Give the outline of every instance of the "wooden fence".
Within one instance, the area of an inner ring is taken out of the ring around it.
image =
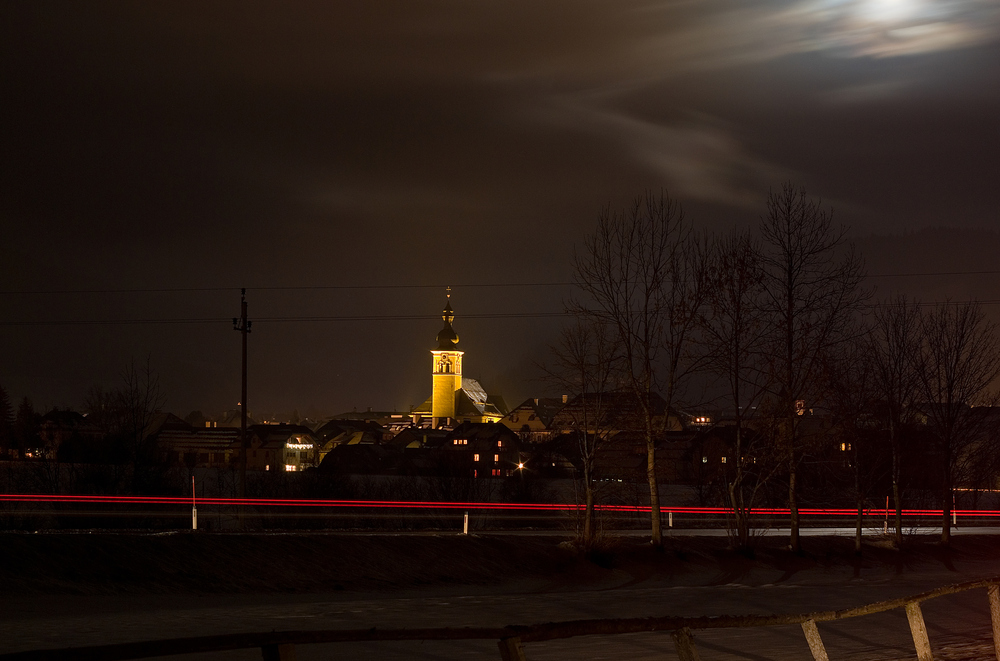
[[[908,597],[877,602],[855,608],[790,615],[767,615],[633,618],[580,620],[490,628],[378,629],[294,631],[209,636],[47,650],[37,650],[0,654],[0,661],[111,661],[254,648],[261,648],[264,661],[296,661],[296,645],[368,641],[404,641],[497,639],[502,661],[526,661],[525,645],[536,642],[592,635],[611,635],[663,631],[671,632],[680,661],[700,661],[692,632],[701,629],[740,628],[800,624],[815,661],[829,661],[816,623],[857,617],[903,608],[908,620],[918,661],[934,661],[920,604],[932,598],[985,587],[991,615],[995,657],[1000,661],[1000,576],[946,586]]]

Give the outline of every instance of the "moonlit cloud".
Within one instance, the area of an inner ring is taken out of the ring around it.
[[[648,63],[660,62],[663,73],[697,69],[716,69],[762,62],[799,53],[817,52],[839,57],[891,57],[930,53],[971,47],[997,40],[1000,35],[1000,4],[992,0],[957,0],[941,2],[914,0],[806,0],[794,3],[749,3],[734,9],[718,6],[677,27],[664,20],[664,29],[639,47]],[[664,5],[649,13],[661,12],[663,20],[671,15],[671,5]]]
[[[633,116],[623,111],[578,99],[564,99],[550,108],[547,119],[566,128],[613,140],[626,157],[651,170],[656,178],[669,186],[672,194],[681,198],[707,200],[742,207],[751,207],[759,203],[760,191],[771,182],[789,177],[791,173],[754,155],[743,147],[726,124],[705,115],[692,114],[681,120],[658,123]]]
[[[834,104],[843,105],[861,104],[886,99],[900,92],[906,88],[906,83],[902,81],[889,81],[847,86],[822,93],[821,98]]]

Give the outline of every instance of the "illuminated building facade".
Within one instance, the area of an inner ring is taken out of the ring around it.
[[[459,338],[452,325],[455,317],[449,298],[442,313],[444,326],[437,336],[437,347],[431,350],[432,364],[432,393],[429,399],[411,411],[414,420],[430,418],[432,428],[447,427],[463,422],[481,423],[500,421],[506,413],[506,407],[501,397],[489,395],[475,379],[466,378],[462,375],[464,352],[458,348]]]

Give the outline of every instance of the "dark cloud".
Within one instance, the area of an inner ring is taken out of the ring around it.
[[[129,356],[150,356],[163,372],[174,409],[231,407],[238,384],[238,338],[225,320],[238,310],[238,286],[251,287],[251,313],[262,320],[252,338],[255,402],[267,409],[409,406],[425,396],[427,354],[437,321],[269,322],[264,317],[434,314],[444,294],[436,289],[293,291],[261,288],[306,285],[542,283],[568,281],[570,252],[605,204],[619,205],[646,188],[671,190],[698,224],[717,229],[753,222],[768,188],[789,178],[830,202],[858,235],[898,233],[936,225],[997,229],[1000,86],[997,4],[983,0],[770,0],[754,3],[625,1],[399,2],[7,2],[0,12],[0,77],[6,97],[0,108],[0,214],[5,244],[0,273],[4,290],[229,287],[229,291],[157,294],[0,295],[1,318],[19,320],[218,318],[222,323],[0,327],[0,344],[12,348],[0,364],[0,384],[48,403],[78,403],[90,381],[112,381]],[[467,313],[558,311],[570,291],[560,287],[457,288],[454,302],[471,372],[503,384],[511,400],[540,390],[531,373],[557,321],[462,319]],[[941,263],[959,263],[962,241],[984,241],[960,233]],[[955,281],[955,297],[969,291],[968,283]],[[871,247],[875,269],[886,249]]]

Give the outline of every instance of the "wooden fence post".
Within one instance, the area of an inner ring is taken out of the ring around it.
[[[905,609],[916,651],[918,661],[933,661],[933,656],[931,650],[926,627],[919,602],[914,601],[906,604]]]
[[[815,661],[829,661],[829,659],[815,621],[810,619],[800,623],[804,634]]]
[[[519,637],[503,638],[497,643],[501,654],[502,661],[526,661],[526,659],[521,642]]]
[[[685,628],[673,631],[672,634],[677,652],[680,661],[700,661],[699,655],[694,645],[692,632],[690,628],[684,627]]]
[[[261,650],[262,652],[263,661],[297,661],[297,658],[294,644],[271,644],[262,646]]]
[[[997,659],[1000,661],[1000,586],[995,584],[988,586],[988,596],[989,600],[993,634],[994,648]]]

